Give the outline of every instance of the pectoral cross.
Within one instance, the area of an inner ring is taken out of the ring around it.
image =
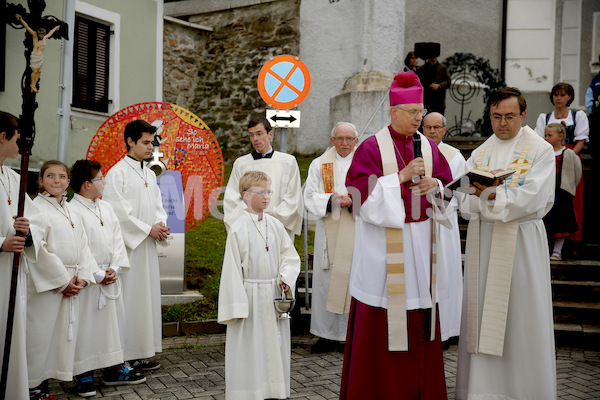
[[[527,161],[526,157],[529,147],[524,147],[518,159],[513,161],[507,168],[515,171],[516,172],[512,175],[509,187],[513,188],[517,186],[520,175],[528,171],[533,165]]]

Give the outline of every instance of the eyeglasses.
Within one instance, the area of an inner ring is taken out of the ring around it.
[[[269,196],[272,194],[272,191],[270,190],[254,191],[250,190],[246,190],[246,192],[250,192],[251,193],[260,195],[264,197]]]
[[[100,178],[91,179],[90,182],[102,181],[100,182],[105,183],[105,179],[104,177],[100,177]]]
[[[508,123],[514,122],[518,117],[520,115],[511,114],[503,115],[497,114],[493,114],[492,116],[491,114],[491,119],[495,122],[501,122],[503,119]]]
[[[354,137],[334,137],[332,138],[335,142],[340,143],[344,142],[347,143],[351,143],[358,139]]]
[[[406,112],[412,117],[417,117],[415,116],[420,115],[423,117],[427,114],[427,110],[425,109],[417,109],[407,110],[401,107],[394,107],[396,108]]]
[[[433,126],[428,125],[424,125],[423,128],[425,130],[439,130],[445,127],[446,126],[441,126],[437,125]]]

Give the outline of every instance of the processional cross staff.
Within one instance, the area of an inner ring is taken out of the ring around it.
[[[38,105],[36,99],[46,41],[49,38],[59,39],[63,38],[68,39],[68,25],[51,15],[41,17],[46,7],[45,0],[27,0],[29,14],[22,5],[7,3],[2,13],[7,24],[16,29],[23,28],[27,30],[24,42],[25,50],[26,67],[21,80],[22,102],[22,111],[19,117],[19,126],[18,130],[20,134],[19,145],[21,157],[21,170],[17,217],[23,217],[29,163],[29,159],[35,136],[35,126],[34,115]],[[9,303],[0,382],[0,398],[5,399],[14,317],[17,281],[20,257],[19,253],[15,253],[12,267]]]

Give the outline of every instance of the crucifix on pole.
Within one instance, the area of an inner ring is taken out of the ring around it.
[[[19,145],[21,157],[21,166],[20,185],[18,199],[17,217],[23,217],[29,163],[29,159],[35,136],[35,122],[34,118],[37,107],[36,96],[39,90],[40,77],[43,60],[43,55],[46,45],[46,40],[50,38],[59,39],[63,38],[68,39],[67,24],[52,16],[41,16],[46,7],[45,0],[27,0],[29,13],[22,5],[7,3],[5,9],[1,11],[7,24],[16,29],[26,28],[24,44],[25,50],[26,68],[21,80],[22,104],[18,130],[20,134]],[[19,254],[14,254],[12,270],[8,312],[0,381],[0,399],[5,398],[13,328],[17,280],[20,259]]]

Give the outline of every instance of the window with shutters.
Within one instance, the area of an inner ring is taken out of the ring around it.
[[[110,37],[111,33],[109,25],[79,15],[75,16],[75,33],[73,61],[73,83],[72,106],[77,108],[105,113],[109,112],[109,85],[110,55]]]

